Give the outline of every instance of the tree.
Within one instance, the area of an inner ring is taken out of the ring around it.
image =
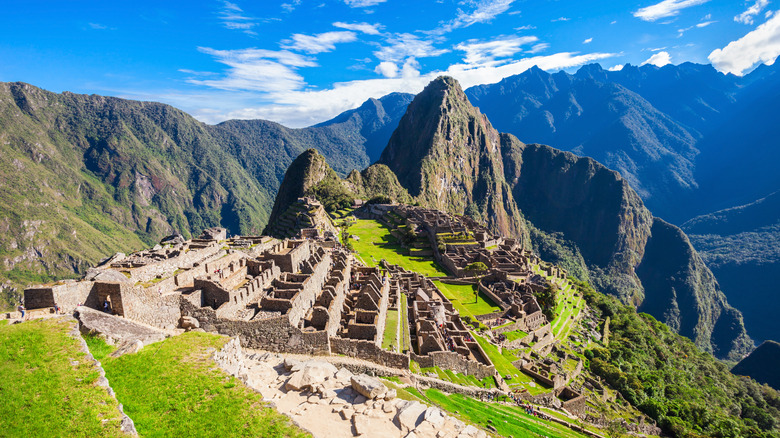
[[[625,426],[623,425],[622,421],[618,420],[614,420],[609,422],[606,431],[608,438],[621,438],[625,436],[626,430]]]
[[[465,270],[474,274],[480,273],[488,271],[488,267],[485,263],[481,262],[475,262],[470,264],[465,267]]]

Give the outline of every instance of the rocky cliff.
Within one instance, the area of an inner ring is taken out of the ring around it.
[[[753,345],[745,333],[740,313],[728,305],[714,278],[680,229],[654,218],[637,194],[620,175],[589,158],[583,158],[542,145],[525,145],[512,135],[498,133],[470,103],[453,78],[439,78],[431,83],[409,106],[380,160],[398,175],[399,180],[421,204],[460,214],[472,214],[499,231],[523,238],[526,243],[553,255],[556,262],[565,261],[568,266],[583,267],[584,275],[602,290],[644,309],[692,339],[701,347],[722,357],[738,357]]]
[[[509,186],[504,179],[500,137],[485,116],[469,104],[459,84],[452,78],[440,77],[432,82],[413,100],[392,136],[379,161],[395,172],[400,182],[421,204],[458,214],[465,214],[485,223],[490,227],[505,234],[517,234],[523,232],[522,218],[511,195]]]

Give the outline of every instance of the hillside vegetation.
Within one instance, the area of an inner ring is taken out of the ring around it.
[[[590,369],[620,391],[624,398],[656,421],[663,430],[677,437],[780,437],[777,427],[780,422],[780,395],[772,388],[758,384],[753,380],[731,374],[727,366],[699,349],[688,339],[676,334],[666,325],[646,313],[638,313],[631,307],[620,304],[615,298],[598,293],[583,284],[587,303],[597,311],[602,323],[609,317],[609,341],[606,347],[587,350],[585,354],[590,360]]]

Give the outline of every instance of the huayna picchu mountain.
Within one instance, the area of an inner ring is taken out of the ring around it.
[[[525,145],[512,135],[498,133],[469,101],[455,80],[443,77],[435,80],[412,101],[379,160],[397,174],[400,182],[420,204],[478,218],[494,229],[522,238],[544,257],[580,273],[603,291],[616,295],[655,316],[718,357],[738,358],[752,347],[752,342],[746,334],[740,313],[728,304],[715,279],[679,228],[653,217],[637,194],[620,175],[589,158],[583,158],[543,145]]]

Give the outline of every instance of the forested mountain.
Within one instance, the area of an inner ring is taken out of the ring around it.
[[[304,150],[316,146],[342,175],[367,166],[378,145],[386,142],[402,114],[410,95],[397,94],[367,101],[363,106],[313,128],[293,129],[262,120],[225,122],[211,127],[168,105],[70,93],[55,94],[24,83],[0,83],[0,166],[3,170],[0,177],[0,259],[5,267],[0,277],[7,297],[17,287],[54,278],[73,277],[113,252],[139,249],[176,230],[188,236],[210,226],[225,226],[231,234],[261,232],[269,217],[275,195],[288,164]]]
[[[427,86],[409,106],[380,160],[398,175],[398,180],[423,205],[473,217],[484,222],[496,230],[523,238],[545,258],[564,265],[573,273],[590,280],[601,290],[633,303],[718,356],[737,358],[753,345],[745,333],[741,314],[728,304],[715,279],[679,228],[653,217],[637,194],[620,175],[589,158],[583,158],[543,145],[526,145],[512,135],[499,133],[479,111],[472,106],[456,81],[450,78],[439,78]]]

